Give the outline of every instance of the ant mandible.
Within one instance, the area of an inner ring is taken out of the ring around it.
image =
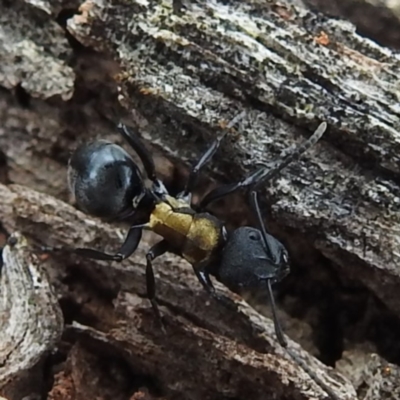
[[[123,219],[133,215],[138,210],[147,210],[147,223],[131,226],[124,242],[117,253],[109,254],[92,249],[78,248],[73,252],[85,257],[100,260],[121,261],[132,255],[138,247],[144,229],[149,229],[164,238],[147,251],[146,277],[147,293],[157,317],[161,321],[156,299],[156,289],[152,261],[166,252],[171,252],[184,258],[191,264],[198,279],[207,292],[217,300],[221,300],[212,283],[210,275],[232,290],[262,286],[266,287],[273,314],[275,330],[279,343],[284,347],[288,347],[279,322],[271,286],[285,277],[289,272],[288,252],[280,241],[267,232],[259,206],[257,189],[275,176],[292,161],[297,159],[320,139],[327,127],[326,122],[321,123],[311,137],[286,155],[271,170],[264,166],[238,182],[217,187],[205,196],[196,208],[192,204],[191,197],[201,169],[213,157],[226,133],[246,114],[242,112],[227,125],[222,136],[213,141],[192,169],[184,190],[175,197],[170,195],[161,180],[157,178],[153,158],[138,137],[125,125],[120,123],[117,128],[120,133],[138,155],[152,184],[150,188],[146,188],[140,170],[131,157],[121,146],[102,140],[86,143],[78,147],[70,158],[68,169],[68,183],[79,208],[91,215],[112,220]],[[214,201],[244,188],[248,194],[251,208],[258,222],[258,229],[253,227],[240,227],[229,233],[222,221],[206,211],[207,206]]]

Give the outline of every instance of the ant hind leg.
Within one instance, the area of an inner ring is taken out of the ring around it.
[[[166,240],[162,240],[151,247],[146,256],[146,277],[147,295],[151,303],[153,310],[160,325],[162,330],[165,331],[164,327],[162,323],[161,316],[156,299],[156,287],[152,261],[158,257],[169,251],[169,246]]]
[[[98,260],[116,261],[120,262],[129,257],[135,252],[141,240],[143,224],[138,226],[132,226],[129,230],[124,242],[120,248],[119,251],[114,254],[110,254],[102,252],[97,250],[86,248],[77,248],[73,249],[69,248],[57,247],[41,246],[40,249],[41,252],[49,253],[54,252],[64,252],[76,254],[86,258]]]

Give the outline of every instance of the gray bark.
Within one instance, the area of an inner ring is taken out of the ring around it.
[[[63,320],[57,297],[50,285],[40,260],[32,254],[26,239],[15,232],[9,239],[9,243],[3,250],[3,264],[0,279],[0,320],[1,324],[0,369],[0,393],[12,399],[21,399],[34,394],[39,397],[43,389],[41,383],[43,378],[40,373],[43,368],[42,362],[60,340],[63,329]]]
[[[96,136],[120,142],[113,125],[121,118],[135,128],[152,149],[179,166],[197,158],[211,139],[221,133],[224,123],[244,109],[246,115],[222,146],[207,173],[216,180],[233,181],[254,170],[256,164],[272,165],[284,149],[303,140],[323,120],[330,126],[322,141],[262,191],[263,207],[268,210],[268,227],[288,245],[294,263],[302,261],[313,276],[329,270],[320,262],[312,261],[315,254],[324,255],[334,268],[326,280],[330,293],[342,292],[349,282],[365,291],[371,300],[379,299],[396,324],[400,313],[399,287],[400,169],[398,55],[358,36],[348,22],[332,20],[303,9],[262,1],[209,2],[188,2],[178,15],[173,13],[172,4],[166,2],[120,1],[92,3],[25,1],[0,4],[0,83],[4,89],[0,94],[1,146],[6,161],[4,181],[25,186],[2,187],[1,221],[11,231],[17,230],[40,243],[116,249],[122,234],[79,213],[52,197],[37,194],[36,190],[67,201],[65,164],[71,151],[79,141]],[[209,300],[182,263],[175,258],[163,258],[159,281],[159,296],[172,331],[166,342],[151,328],[153,317],[138,295],[144,293],[143,252],[149,246],[145,241],[136,255],[123,267],[81,262],[92,286],[115,295],[115,306],[108,305],[106,322],[91,309],[97,323],[92,326],[71,325],[67,334],[88,339],[94,347],[106,342],[139,370],[157,377],[168,395],[190,398],[244,396],[237,382],[253,382],[253,399],[274,394],[278,398],[324,398],[324,394],[275,342],[270,321],[241,303],[238,315],[229,315],[216,305],[204,307]],[[344,398],[355,398],[355,392],[345,381],[291,342],[292,346],[324,382]],[[70,275],[65,258],[54,259],[49,271],[61,271],[51,278],[59,297],[81,304],[81,292],[68,293],[59,274]],[[201,361],[200,377],[189,373],[190,356]],[[66,20],[69,42],[55,19]],[[256,338],[254,327],[264,327],[266,333]],[[230,380],[218,370],[234,374]],[[67,14],[79,5],[79,13]],[[230,218],[229,210],[220,215]]]
[[[400,313],[400,302],[397,295],[400,279],[396,266],[399,261],[399,221],[400,191],[396,181],[399,174],[399,119],[397,75],[400,61],[397,55],[357,36],[351,26],[343,22],[312,20],[309,27],[306,23],[313,15],[305,11],[293,12],[290,19],[281,18],[274,26],[272,11],[261,2],[241,3],[225,7],[209,1],[206,14],[195,4],[181,17],[175,17],[167,7],[154,5],[147,7],[134,3],[112,7],[92,5],[80,16],[68,21],[68,30],[85,45],[110,50],[127,71],[119,77],[124,104],[152,121],[145,135],[154,144],[161,144],[165,152],[184,158],[184,148],[190,149],[191,157],[200,155],[202,146],[181,146],[184,139],[186,145],[199,135],[209,140],[216,131],[219,119],[228,120],[244,109],[249,112],[247,120],[238,124],[239,137],[222,151],[215,166],[225,171],[228,163],[231,171],[224,174],[231,180],[251,170],[255,164],[271,162],[284,149],[296,142],[296,131],[281,120],[290,120],[293,125],[314,129],[317,121],[324,120],[331,126],[323,144],[315,146],[303,160],[288,168],[268,192],[268,198],[278,199],[271,208],[272,214],[282,225],[292,227],[309,236],[315,246],[339,266],[349,268],[348,275],[355,275],[394,311]],[[320,44],[322,31],[326,33],[330,46]],[[226,28],[226,34],[221,37],[217,32],[218,25]],[[133,19],[124,20],[123,15],[136,15]],[[260,16],[251,20],[248,11]],[[380,279],[376,279],[376,271],[382,274]],[[380,289],[385,281],[385,290]]]
[[[145,295],[145,250],[150,244],[146,240],[140,249],[126,262],[121,265],[105,265],[99,262],[80,266],[82,275],[89,274],[92,286],[116,293],[111,305],[100,307],[107,310],[96,323],[96,328],[74,324],[68,328],[67,334],[87,341],[96,348],[104,350],[107,344],[137,370],[154,375],[159,380],[171,398],[188,398],[193,399],[230,397],[262,399],[274,395],[278,398],[326,398],[324,391],[308,377],[305,373],[276,342],[272,322],[259,314],[238,297],[228,293],[221,285],[218,290],[234,299],[237,309],[233,312],[212,301],[196,281],[187,264],[173,256],[166,256],[161,263],[173,268],[159,268],[158,287],[158,298],[162,308],[167,333],[163,334],[155,320],[147,300],[140,297]],[[7,230],[21,230],[31,237],[38,237],[45,242],[64,247],[117,247],[122,233],[114,227],[94,220],[55,198],[18,186],[0,186],[0,200],[3,205],[0,216]],[[354,389],[344,378],[312,357],[291,340],[290,349],[302,359],[327,386],[333,387],[340,399],[356,399]],[[68,272],[68,254],[63,253],[57,263],[58,283]],[[59,292],[63,297],[68,296],[60,286]],[[19,314],[15,314],[11,320],[18,322]]]
[[[399,29],[400,25],[400,2],[397,0],[349,0],[345,1],[335,0],[329,2],[322,0],[304,0],[303,5],[311,8],[331,17],[339,17],[352,22],[357,28],[358,33],[371,39],[382,45],[397,49],[399,49],[400,43],[399,41],[400,37]]]

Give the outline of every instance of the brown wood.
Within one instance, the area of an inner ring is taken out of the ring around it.
[[[303,6],[308,6],[311,10],[318,11],[330,17],[338,17],[349,21],[357,27],[357,32],[361,35],[369,38],[384,46],[390,47],[398,50],[400,45],[400,3],[396,0],[376,0],[372,1],[366,0],[348,0],[344,1],[338,0],[329,1],[319,0],[303,0]]]
[[[124,230],[91,219],[67,205],[66,164],[71,150],[83,139],[99,137],[122,143],[113,126],[121,118],[138,131],[156,156],[161,176],[171,183],[179,165],[194,161],[233,116],[244,109],[248,115],[231,131],[206,173],[220,181],[236,181],[261,163],[272,166],[283,150],[304,140],[321,121],[327,121],[329,130],[318,144],[261,192],[269,228],[288,246],[294,266],[303,265],[297,287],[311,297],[311,304],[304,301],[300,317],[288,300],[282,302],[286,311],[307,322],[312,328],[296,329],[296,317],[283,315],[289,334],[318,356],[324,352],[316,349],[321,326],[306,312],[330,315],[346,350],[353,351],[361,342],[373,343],[364,353],[384,352],[385,357],[400,360],[396,344],[399,323],[400,195],[398,55],[357,35],[352,25],[275,1],[186,2],[178,14],[173,14],[172,3],[151,1],[75,2],[21,1],[0,3],[0,83],[4,90],[0,91],[0,162],[2,182],[19,184],[0,188],[0,220],[9,232],[21,231],[33,243],[68,246],[83,245],[113,251],[122,240]],[[57,383],[71,384],[70,399],[87,398],[87,386],[105,389],[120,387],[114,383],[90,386],[78,371],[90,371],[101,350],[129,366],[130,373],[154,377],[166,398],[271,398],[324,398],[324,393],[276,343],[270,320],[255,312],[235,295],[226,293],[239,304],[239,313],[230,312],[210,300],[200,287],[187,264],[173,257],[163,257],[158,263],[157,289],[169,334],[166,338],[157,329],[145,296],[144,252],[154,240],[150,236],[124,266],[85,261],[63,254],[50,259],[46,268],[68,321],[60,351],[68,359]],[[340,398],[356,398],[355,389],[370,384],[346,373],[353,386],[291,341],[290,346]],[[241,200],[229,202],[218,215],[235,223],[249,217]],[[137,387],[112,392],[113,398],[129,398]],[[326,297],[332,298],[333,309],[324,309]],[[59,400],[56,383],[50,395]],[[363,370],[365,364],[359,361],[354,370]],[[330,338],[329,326],[322,333]]]
[[[316,398],[325,399],[324,393],[276,342],[272,322],[259,314],[238,297],[231,296],[238,304],[228,309],[212,301],[200,286],[186,263],[176,257],[168,256],[163,259],[162,264],[174,267],[160,269],[158,280],[158,297],[165,320],[166,335],[162,333],[146,300],[139,297],[144,295],[145,244],[129,260],[120,265],[107,265],[100,262],[80,265],[81,273],[90,275],[91,286],[116,293],[111,305],[97,305],[108,315],[96,315],[96,306],[90,305],[86,313],[93,313],[96,318],[96,328],[74,324],[67,329],[67,334],[89,342],[89,346],[100,351],[116,352],[137,370],[154,375],[173,398],[215,398],[215,392],[231,396],[251,396],[256,399],[268,397],[274,393],[281,397],[307,398],[310,393]],[[20,230],[47,243],[65,247],[80,246],[116,246],[119,241],[119,231],[113,227],[93,220],[66,204],[53,198],[20,186],[0,186],[0,200],[6,212],[0,211],[0,217],[8,230]],[[335,388],[340,399],[355,399],[354,389],[343,378],[313,358],[296,344],[290,340],[290,347],[317,375],[324,383]],[[67,273],[71,255],[63,253],[57,263],[58,280]],[[218,289],[228,295],[228,291],[219,285]],[[60,287],[59,294],[68,296]]]
[[[41,383],[43,379],[41,375],[44,360],[59,342],[63,329],[63,320],[57,297],[50,285],[40,260],[32,254],[25,238],[16,232],[9,239],[2,253],[3,263],[0,278],[0,322],[1,326],[0,367],[0,393],[12,399],[20,399],[33,394],[39,395],[43,389]]]

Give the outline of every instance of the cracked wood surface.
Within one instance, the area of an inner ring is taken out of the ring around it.
[[[400,189],[398,184],[400,144],[399,131],[398,80],[399,56],[358,36],[350,24],[315,15],[306,10],[255,1],[218,3],[213,1],[192,4],[179,16],[173,14],[170,2],[111,2],[85,2],[80,8],[81,14],[67,20],[67,31],[88,48],[110,53],[123,72],[117,75],[120,87],[119,100],[130,110],[125,117],[128,123],[137,127],[145,138],[165,154],[187,161],[199,156],[207,141],[220,133],[220,124],[245,108],[248,117],[238,125],[237,132],[223,146],[213,164],[215,176],[232,180],[249,172],[258,163],[271,164],[285,148],[298,142],[322,120],[328,121],[329,130],[322,141],[298,162],[290,166],[265,192],[264,203],[270,206],[270,219],[283,229],[292,228],[302,234],[341,269],[340,273],[357,280],[370,289],[396,314],[400,314],[400,302],[396,294],[400,284],[399,269]],[[40,170],[43,153],[50,157],[54,146],[74,145],[69,135],[110,135],[110,127],[90,112],[84,124],[71,120],[68,108],[61,117],[49,108],[39,111],[52,114],[49,121],[37,121],[38,126],[19,127],[18,119],[6,117],[1,140],[5,149],[10,147],[9,135],[16,135],[27,141],[18,149],[24,149],[28,143],[41,146],[37,168],[24,170],[24,175]],[[107,89],[99,84],[101,74],[90,81],[102,95],[95,107],[114,120],[123,111],[106,100]],[[24,160],[24,155],[5,152],[15,164]],[[56,164],[53,168],[55,175],[61,169]],[[109,99],[115,99],[115,92],[109,92]],[[47,188],[39,177],[39,185]]]
[[[229,293],[221,285],[217,287],[235,301],[235,309],[228,309],[212,301],[198,283],[193,273],[186,263],[174,256],[163,257],[162,264],[169,267],[160,269],[160,262],[156,262],[158,299],[162,307],[167,334],[163,334],[157,325],[147,299],[143,299],[145,292],[145,253],[147,245],[143,243],[135,254],[121,265],[97,262],[79,266],[92,276],[93,285],[110,290],[119,289],[108,316],[99,315],[95,329],[74,324],[67,330],[67,334],[80,336],[99,348],[107,345],[123,355],[126,361],[145,373],[155,375],[172,397],[198,399],[215,398],[215,391],[220,395],[259,399],[274,395],[278,398],[319,399],[327,398],[326,394],[290,357],[276,341],[272,321],[260,315],[238,297]],[[92,219],[64,203],[49,196],[15,185],[8,186],[0,185],[0,200],[3,206],[0,210],[0,218],[7,230],[12,231],[17,229],[27,235],[58,246],[116,247],[121,240],[121,232],[114,227]],[[318,361],[290,339],[289,346],[316,374],[327,385],[332,388],[340,399],[356,399],[354,388],[338,373]],[[62,253],[63,263],[56,264],[61,268],[68,268],[70,255]],[[59,280],[66,272],[58,269],[53,284],[57,287],[61,286]]]
[[[8,91],[0,91],[0,145],[8,164],[8,179],[67,200],[64,166],[69,152],[81,139],[97,136],[119,142],[109,121],[124,115],[125,121],[136,127],[147,142],[176,162],[192,160],[198,156],[212,137],[220,134],[223,123],[245,108],[247,116],[223,145],[212,165],[211,175],[227,181],[242,177],[260,163],[271,165],[284,148],[304,140],[320,121],[326,120],[330,128],[323,141],[288,169],[262,193],[269,220],[290,246],[291,232],[299,234],[334,263],[339,275],[356,281],[370,290],[398,317],[400,313],[399,288],[399,211],[400,199],[398,55],[356,35],[352,25],[280,3],[260,1],[191,2],[179,15],[172,14],[172,3],[167,1],[53,2],[31,0],[0,4],[0,82],[3,87],[19,95],[20,86],[31,96],[28,107],[22,107]],[[116,239],[107,242],[92,221],[90,237],[64,236],[61,219],[56,234],[40,235],[44,242],[77,243],[81,240],[94,247],[116,244]],[[62,9],[79,7],[80,13],[66,20],[68,33],[86,47],[72,49],[55,22]],[[294,389],[277,379],[278,394],[296,393],[303,399],[309,381],[298,368],[293,374]],[[38,236],[35,213],[12,222],[13,209],[2,204],[2,214],[11,228],[23,223],[28,234]],[[127,291],[143,290],[143,275]],[[229,337],[242,336],[243,328],[228,329]],[[83,216],[75,217],[72,211],[64,216],[77,225]],[[173,310],[182,306],[183,298],[172,303]],[[205,315],[202,320],[212,331],[214,320],[208,325]],[[304,356],[319,371],[322,367]],[[271,328],[267,319],[261,323]],[[87,333],[96,342],[99,338]]]
[[[268,191],[269,202],[273,199],[272,214],[282,225],[293,227],[309,236],[317,248],[344,269],[349,276],[356,276],[396,313],[400,313],[400,302],[397,295],[400,279],[399,263],[400,189],[398,185],[400,142],[398,70],[400,66],[399,56],[357,36],[349,24],[315,16],[304,10],[282,10],[260,1],[220,3],[213,1],[192,4],[178,17],[166,3],[131,1],[111,3],[88,3],[80,8],[83,14],[67,21],[67,30],[83,44],[111,52],[126,71],[119,76],[122,102],[152,122],[146,132],[151,141],[176,155],[193,136],[209,139],[212,135],[206,125],[215,126],[220,119],[228,120],[243,109],[248,112],[246,120],[237,125],[238,136],[215,164],[222,167],[234,159],[225,175],[232,180],[250,170],[257,163],[268,163],[277,158],[280,151],[298,141],[299,129],[293,129],[281,120],[291,121],[293,125],[314,129],[318,121],[325,120],[330,128],[323,144],[315,146],[301,161],[289,167]],[[136,15],[127,20],[123,15]]]

